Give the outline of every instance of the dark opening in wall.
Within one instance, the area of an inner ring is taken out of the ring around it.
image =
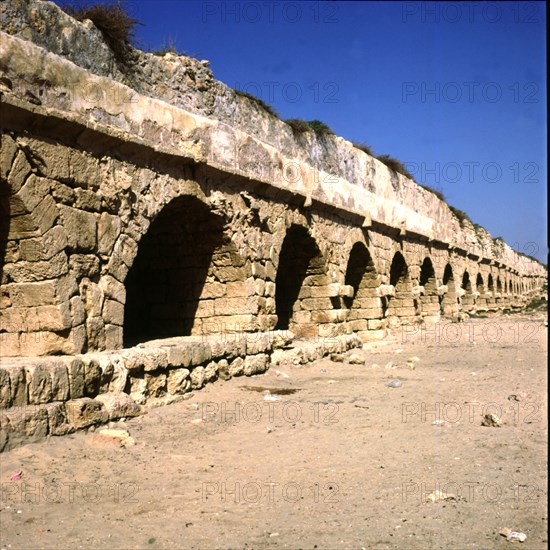
[[[124,328],[124,345],[131,345],[141,341],[162,337],[191,335],[201,296],[214,253],[223,245],[223,220],[210,212],[208,206],[194,197],[179,197],[167,204],[151,225],[139,244],[138,253],[126,279],[126,298]]]
[[[281,248],[276,278],[276,312],[278,317],[276,329],[283,330],[289,329],[293,321],[294,313],[302,309],[299,298],[307,300],[311,297],[307,292],[302,291],[303,287],[320,286],[326,282],[326,271],[324,260],[314,239],[303,226],[292,225],[288,230]],[[330,302],[327,297],[329,309]]]
[[[469,274],[467,271],[465,271],[462,278],[462,282],[461,287],[465,292],[462,298],[462,304],[464,311],[470,311],[474,304],[473,290]]]
[[[484,283],[482,275],[478,273],[476,280],[476,291],[480,293],[480,294],[484,294],[485,290],[484,287]]]
[[[450,264],[447,264],[444,271],[443,280],[443,285],[447,285],[447,292],[443,296],[441,302],[441,313],[448,318],[458,313],[458,304],[453,272]]]
[[[390,269],[390,284],[395,287],[395,296],[388,298],[388,308],[386,312],[387,317],[394,316],[402,318],[409,317],[414,317],[415,313],[414,303],[412,295],[412,287],[407,264],[403,256],[400,252],[395,252]]]
[[[494,292],[494,282],[492,274],[489,274],[488,279],[488,291],[490,292]]]
[[[367,330],[366,321],[369,319],[378,319],[382,318],[382,302],[377,294],[378,279],[372,258],[366,246],[358,241],[352,248],[349,258],[345,279],[345,284],[353,287],[354,291],[354,296],[344,298],[344,305],[350,310],[348,319],[350,322],[352,330]]]
[[[434,269],[433,264],[430,258],[426,257],[423,262],[421,267],[419,284],[424,288],[424,293],[421,297],[420,301],[421,305],[421,313],[425,316],[439,316],[439,302],[437,294],[437,282]]]

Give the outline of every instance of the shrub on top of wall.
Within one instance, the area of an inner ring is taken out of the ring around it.
[[[122,1],[120,0],[115,3],[100,3],[89,6],[82,6],[66,4],[61,8],[67,13],[79,21],[83,21],[89,19],[101,32],[114,55],[121,65],[127,67],[131,61],[132,55],[132,48],[134,40],[134,26],[141,23],[130,16]]]

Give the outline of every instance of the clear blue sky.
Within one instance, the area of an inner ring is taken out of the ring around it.
[[[172,41],[179,51],[209,60],[215,77],[229,85],[252,93],[274,106],[282,118],[320,119],[330,125],[339,136],[370,144],[378,154],[390,154],[404,162],[417,181],[443,191],[449,203],[467,212],[474,221],[486,227],[493,236],[502,236],[510,245],[547,263],[546,162],[546,122],[545,3],[533,2],[461,2],[447,3],[403,2],[295,2],[261,0],[232,2],[198,1],[137,0],[128,2],[129,12],[144,24],[137,28],[137,40],[142,49],[156,49]]]

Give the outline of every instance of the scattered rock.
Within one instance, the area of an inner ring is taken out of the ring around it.
[[[516,394],[510,394],[507,399],[510,401],[517,401],[517,402],[521,401],[521,398]]]
[[[430,494],[426,497],[426,501],[430,502],[445,501],[452,500],[457,501],[458,499],[456,495],[452,493],[447,493],[440,490],[436,490],[435,492]]]
[[[330,356],[331,361],[336,362],[344,362],[344,356],[340,354],[334,353],[333,352]]]
[[[350,364],[364,364],[365,362],[364,358],[357,354],[352,354],[348,356],[347,361]]]
[[[524,543],[527,537],[523,532],[518,531],[514,531],[508,528],[504,528],[500,531],[500,535],[504,536],[510,542],[517,542]]]
[[[394,388],[398,388],[402,386],[402,381],[398,379],[394,379],[392,380],[391,380],[385,384],[387,387]]]
[[[281,371],[277,370],[276,369],[275,373],[277,377],[287,378],[291,377],[289,375]]]
[[[417,356],[413,356],[408,359],[409,362],[411,362],[415,363],[420,361],[420,360]]]
[[[431,424],[439,427],[443,427],[444,426],[444,422],[441,420],[434,420]]]
[[[115,442],[120,444],[120,446],[126,447],[135,445],[135,441],[133,437],[132,438],[127,430],[106,428],[99,431],[99,436],[93,436],[97,439],[100,438],[104,440],[107,439],[111,439]]]
[[[406,363],[406,367],[410,370],[415,370],[415,363],[411,361],[409,361]]]
[[[500,418],[496,415],[491,413],[492,414],[485,414],[481,422],[481,426],[488,427],[500,427],[502,426],[502,422]]]
[[[386,369],[394,369],[398,368],[398,365],[390,361],[385,366]]]

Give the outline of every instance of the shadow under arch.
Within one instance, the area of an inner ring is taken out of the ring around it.
[[[469,273],[468,271],[464,271],[462,279],[461,287],[465,292],[462,298],[462,307],[465,312],[471,311],[475,304],[475,300],[473,294],[473,289]]]
[[[424,289],[424,294],[420,297],[421,311],[421,315],[424,317],[439,317],[440,308],[437,293],[437,283],[434,266],[430,258],[426,257],[421,266],[419,283]]]
[[[372,258],[367,247],[361,242],[356,242],[351,249],[345,276],[345,284],[353,287],[354,291],[353,297],[345,297],[343,300],[345,306],[350,310],[348,318],[350,322],[350,329],[359,331],[367,330],[366,321],[370,319],[381,319],[383,315],[381,305],[381,301],[377,294],[378,278]]]
[[[138,253],[125,281],[126,291],[126,300],[124,316],[124,345],[128,346],[150,339],[175,336],[189,336],[193,331],[202,293],[215,251],[221,248],[226,240],[223,233],[224,222],[222,218],[212,213],[206,204],[191,195],[174,198],[165,206],[154,220],[138,245]]]
[[[275,302],[277,318],[276,330],[287,330],[293,325],[295,313],[300,310],[299,298],[306,299],[311,298],[306,289],[311,286],[320,286],[326,282],[326,269],[324,259],[316,242],[305,227],[294,224],[288,228],[281,248],[276,278]]]
[[[394,316],[400,318],[410,318],[414,317],[415,313],[414,303],[412,295],[412,286],[408,266],[401,252],[396,252],[393,257],[390,269],[390,283],[395,289],[395,296],[389,297],[386,307],[385,313],[386,317]]]
[[[443,275],[443,285],[447,285],[447,292],[442,296],[441,305],[441,314],[447,317],[452,317],[458,313],[458,305],[456,289],[452,267],[449,263],[447,263]]]

